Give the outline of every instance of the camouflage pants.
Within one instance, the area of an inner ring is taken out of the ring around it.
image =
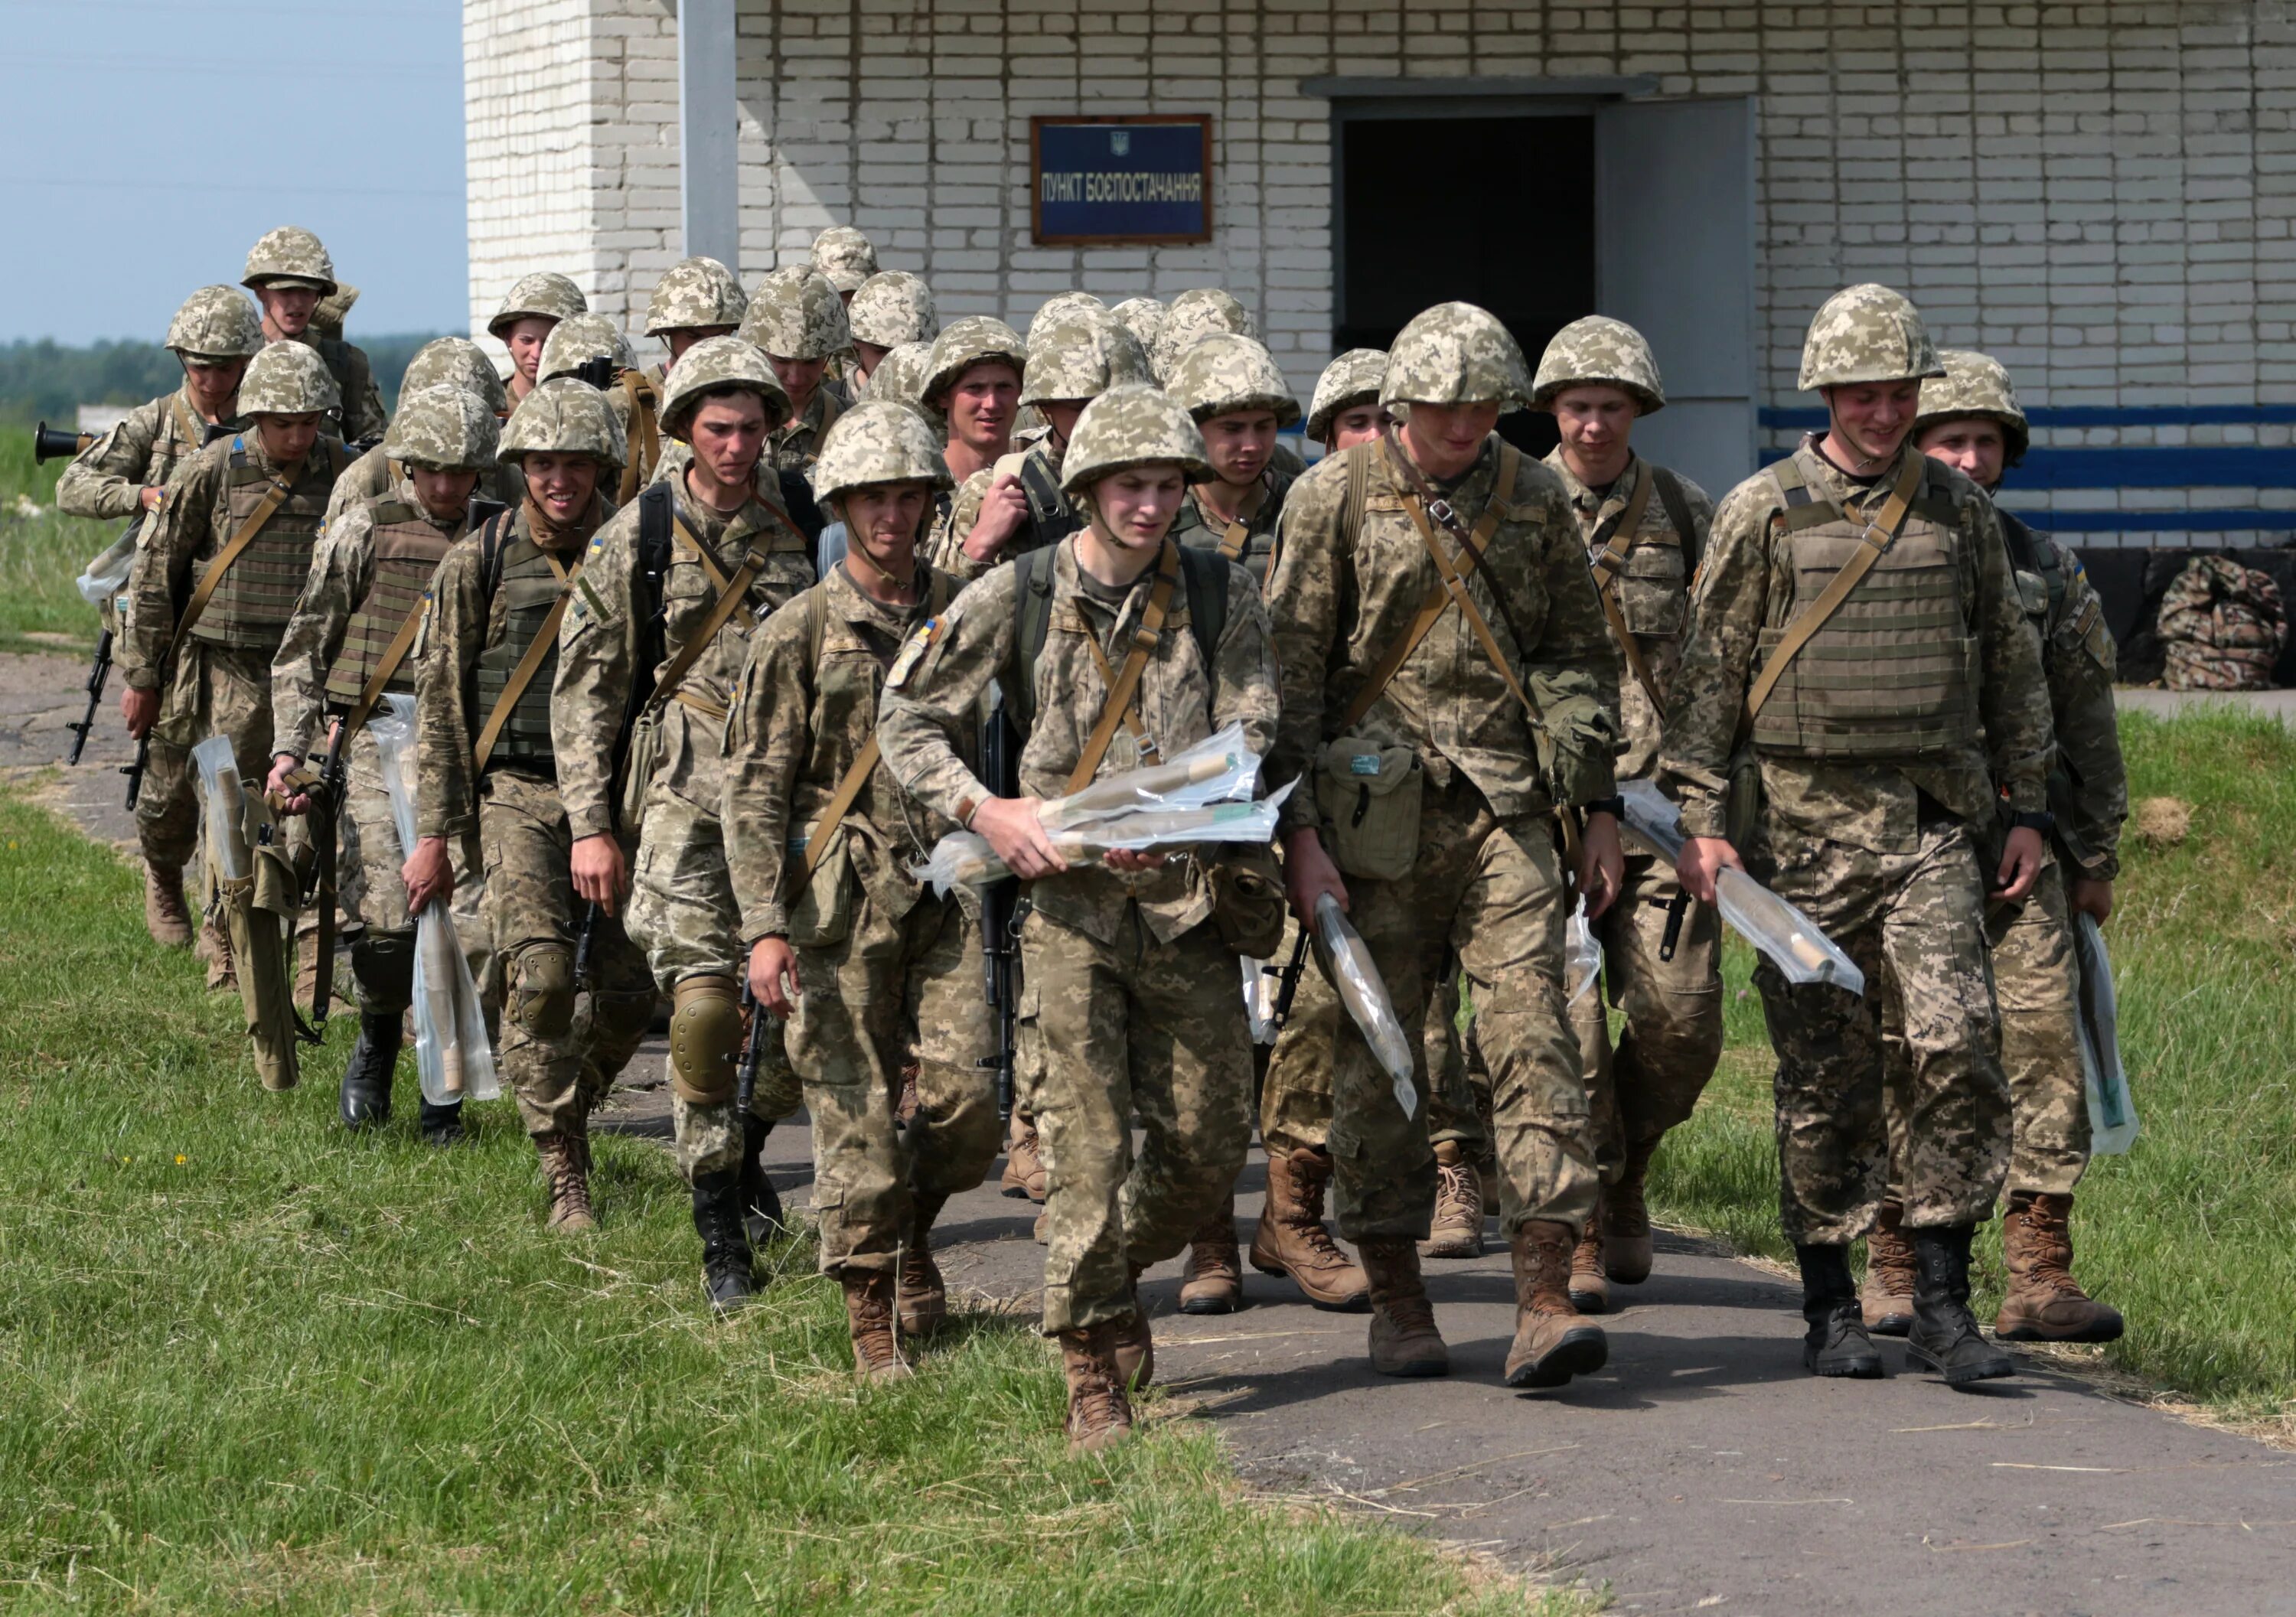
[[[1618,1181],[1629,1147],[1655,1145],[1667,1131],[1688,1119],[1718,1063],[1724,1038],[1719,973],[1720,916],[1710,906],[1693,904],[1687,908],[1671,961],[1660,959],[1669,910],[1680,890],[1670,866],[1647,856],[1628,858],[1620,898],[1593,926],[1603,956],[1602,983],[1571,1007],[1588,1089],[1597,1160],[1606,1184]],[[1606,1003],[1621,1012],[1626,1022],[1614,1051],[1610,1039]]]
[[[571,833],[554,781],[519,769],[497,767],[486,775],[480,790],[480,823],[487,921],[498,952],[507,997],[500,1044],[500,1067],[530,1135],[585,1133],[588,1114],[602,1102],[648,1031],[657,997],[648,964],[619,920],[601,911],[593,927],[587,960],[588,990],[578,995],[573,966],[586,907],[573,891],[570,877]]]
[[[1464,1030],[1459,1027],[1462,999],[1460,973],[1455,969],[1446,972],[1429,1010],[1423,1046],[1429,1076],[1428,1117],[1431,1144],[1456,1142],[1469,1160],[1485,1167],[1492,1166],[1493,1120],[1491,1076],[1477,1040],[1472,1012]]]
[[[2053,859],[2045,867],[2032,893],[2021,903],[1989,905],[1986,923],[2001,1030],[2001,1060],[2011,1094],[2013,1141],[2006,1189],[2070,1195],[2083,1175],[2090,1157],[2091,1130],[2079,1047],[2079,976],[2062,867]],[[1888,1115],[1893,1187],[1902,1185],[1910,1096],[1909,1062],[1902,1031],[1891,1018],[1884,1025]]]
[[[338,907],[363,922],[365,942],[402,940],[411,957],[416,925],[407,912],[401,868],[405,863],[397,825],[381,776],[379,751],[371,731],[365,728],[347,744],[345,802],[336,822]],[[493,1007],[500,997],[494,990],[494,947],[486,913],[483,867],[476,865],[467,842],[452,847],[454,889],[449,907],[457,939],[484,1004]],[[362,951],[353,951],[362,1013],[379,1015],[405,1012],[412,988],[395,982],[385,985],[357,971]]]
[[[1339,1229],[1347,1239],[1426,1237],[1437,1188],[1426,1107],[1425,1022],[1447,961],[1456,955],[1476,1006],[1475,1033],[1491,1071],[1503,1228],[1510,1235],[1531,1219],[1581,1223],[1593,1210],[1597,1185],[1576,1043],[1568,1026],[1562,987],[1564,882],[1546,817],[1496,818],[1472,784],[1463,777],[1425,794],[1417,863],[1400,881],[1352,880],[1350,918],[1373,955],[1406,1033],[1420,1051],[1417,1110],[1406,1117],[1393,1096],[1391,1083],[1350,1018],[1341,1017],[1336,1043],[1332,1135]]]
[[[1913,852],[1886,855],[1771,830],[1767,845],[1750,850],[1749,871],[1804,912],[1865,972],[1867,990],[1861,999],[1828,984],[1792,985],[1765,959],[1754,973],[1778,1062],[1775,1087],[1784,1231],[1794,1244],[1845,1244],[1866,1233],[1888,1186],[1882,1031],[1886,1006],[1905,1029],[1907,1096],[1903,1192],[1907,1227],[1933,1227],[1975,1222],[1989,1215],[2008,1165],[2011,1111],[1985,940],[1981,875],[1970,833],[1956,822],[1923,825]]]
[[[856,892],[851,930],[840,942],[797,950],[801,997],[788,1028],[788,1056],[802,1081],[816,1148],[813,1205],[819,1222],[822,1272],[893,1270],[912,1231],[913,1195],[938,1200],[980,1185],[1001,1141],[991,1071],[980,1063],[994,1051],[994,1032],[982,988],[980,932],[955,899],[922,898],[904,915],[888,915],[865,892]],[[917,1111],[906,1127],[896,1122],[905,1064],[917,1063]]]
[[[272,767],[271,653],[259,650],[225,647],[194,638],[184,643],[173,664],[171,682],[162,689],[162,712],[152,733],[148,760],[135,812],[140,846],[146,862],[160,868],[180,868],[191,862],[202,835],[191,749],[212,735],[229,735],[242,778],[263,781]]]
[[[1144,1266],[1171,1258],[1232,1188],[1248,1148],[1253,1060],[1234,958],[1208,923],[1160,944],[1134,907],[1118,943],[1105,943],[1032,911],[1023,925],[1024,1015],[1033,1021],[1045,1061],[1033,1096],[1047,1182],[1043,1328],[1048,1334],[1125,1316],[1134,1308],[1128,1265]],[[1136,1162],[1130,1134],[1136,1116],[1146,1137]]]

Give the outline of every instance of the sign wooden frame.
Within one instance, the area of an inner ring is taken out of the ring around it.
[[[1212,242],[1215,227],[1211,113],[1141,113],[1108,115],[1032,115],[1030,119],[1029,160],[1030,233],[1033,245],[1080,247],[1205,244]],[[1046,235],[1042,228],[1042,131],[1046,126],[1193,125],[1200,129],[1203,225],[1201,234],[1120,234]]]

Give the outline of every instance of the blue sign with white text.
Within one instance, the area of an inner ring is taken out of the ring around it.
[[[1211,238],[1208,119],[1191,117],[1184,120],[1131,123],[1036,121],[1034,146],[1034,236],[1039,243],[1200,242]]]

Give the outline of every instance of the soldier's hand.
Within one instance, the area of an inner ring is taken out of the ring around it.
[[[1160,868],[1167,862],[1167,854],[1162,850],[1110,850],[1103,858],[1103,863],[1109,868],[1121,873],[1133,874]]]
[[[2101,925],[2110,920],[2114,906],[2113,883],[2110,881],[2083,876],[2074,880],[2069,898],[2070,906],[2074,913],[2090,915]]]
[[[1342,912],[1348,911],[1351,903],[1344,881],[1322,843],[1320,833],[1311,827],[1292,832],[1285,841],[1284,874],[1287,893],[1294,912],[1303,925],[1312,925],[1316,903],[1322,893],[1331,892]]]
[[[573,842],[570,858],[570,875],[577,893],[583,900],[598,904],[605,915],[617,915],[619,900],[627,885],[627,867],[618,839],[610,833],[594,833]]]
[[[969,827],[982,836],[1013,874],[1027,880],[1060,873],[1070,868],[1046,833],[1038,815],[1040,800],[1034,798],[1013,799],[991,798],[979,805]]]
[[[266,779],[266,795],[277,812],[290,816],[299,816],[308,812],[311,800],[308,792],[293,784],[291,777],[300,769],[300,760],[287,752],[275,755],[274,767]]]
[[[140,490],[139,499],[143,509],[147,513],[158,511],[164,503],[166,491],[164,486],[147,486]]]
[[[442,836],[426,836],[419,838],[413,854],[402,865],[401,876],[406,893],[408,913],[416,915],[434,898],[451,903],[455,882],[447,840]]]
[[[1582,836],[1578,876],[1578,886],[1590,921],[1603,915],[1616,900],[1623,888],[1623,852],[1616,817],[1605,811],[1588,814]]]
[[[1723,869],[1743,870],[1743,865],[1734,848],[1726,838],[1686,837],[1676,866],[1678,882],[1696,901],[1710,906],[1716,902],[1716,880]]]
[[[1995,878],[1998,885],[1991,896],[1999,901],[2015,902],[2030,895],[2042,868],[2045,854],[2040,831],[2029,825],[2011,830],[2003,860]]]
[[[144,739],[155,723],[160,710],[160,697],[157,689],[144,689],[130,685],[122,688],[121,712],[129,737],[140,741]]]
[[[801,997],[796,958],[786,937],[770,935],[759,938],[752,947],[749,962],[750,987],[758,1001],[774,1014],[788,1018],[793,1012],[793,1002]]]
[[[984,498],[979,517],[963,546],[965,554],[976,562],[993,562],[1022,524],[1028,514],[1027,497],[1018,477],[1009,473],[998,479]]]

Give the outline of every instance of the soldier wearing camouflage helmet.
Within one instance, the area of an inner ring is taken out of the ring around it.
[[[668,352],[668,361],[649,367],[646,373],[659,396],[668,368],[693,344],[705,339],[735,334],[747,311],[749,300],[733,273],[723,264],[704,255],[686,258],[664,273],[649,297],[644,333],[661,341]]]
[[[337,837],[341,903],[364,923],[351,951],[361,1028],[341,1079],[338,1113],[355,1132],[388,1120],[404,1018],[414,997],[414,916],[434,891],[451,891],[458,932],[479,982],[489,976],[476,866],[408,857],[400,845],[374,737],[365,726],[384,694],[414,691],[415,646],[432,575],[450,547],[468,530],[473,497],[495,466],[501,427],[486,398],[445,383],[403,393],[383,447],[401,475],[398,487],[380,500],[356,505],[325,526],[272,665],[271,792],[290,815],[308,812],[310,798],[294,778],[308,759],[328,752],[332,726],[341,726],[345,785],[331,833]],[[445,1145],[461,1137],[460,1103],[437,1105],[424,1099],[419,1126],[425,1140]]]
[[[523,398],[537,382],[542,349],[552,332],[562,321],[587,313],[587,301],[578,284],[562,273],[545,271],[522,275],[509,291],[486,329],[508,349],[513,367],[508,388],[512,403]]]
[[[874,373],[890,350],[910,342],[930,342],[939,331],[935,303],[929,287],[922,278],[903,271],[873,274],[855,291],[847,303],[854,367],[847,381],[856,400],[865,396]]]
[[[851,338],[845,308],[833,285],[819,273],[798,267],[769,275],[751,300],[740,335],[765,354],[790,401],[790,416],[770,434],[768,463],[779,470],[802,471],[811,464],[828,431],[849,403],[840,387],[825,379],[830,362],[848,349]]]
[[[922,1339],[946,1317],[946,1286],[931,1254],[931,1230],[948,1196],[980,1185],[996,1152],[998,1131],[992,1070],[995,1038],[979,975],[980,933],[955,891],[938,896],[910,872],[955,825],[909,801],[880,756],[875,733],[881,688],[903,644],[947,607],[958,582],[930,567],[919,552],[935,492],[948,481],[934,434],[911,409],[884,401],[859,405],[838,422],[812,472],[817,497],[852,536],[840,563],[759,630],[727,727],[725,810],[726,859],[740,907],[750,988],[767,1011],[788,1019],[788,1053],[812,1119],[818,1182],[842,1186],[842,1198],[820,1209],[821,1268],[842,1285],[857,1376],[884,1381],[910,1374],[895,1334]],[[895,1117],[906,1071],[914,1072],[916,1107],[905,1125]]]
[[[1201,338],[1218,332],[1258,340],[1260,332],[1248,309],[1232,294],[1219,288],[1199,288],[1182,292],[1172,300],[1160,323],[1151,357],[1159,379],[1168,382],[1181,354]]]
[[[365,442],[381,439],[388,421],[366,353],[355,345],[315,328],[314,318],[320,303],[340,291],[331,259],[319,239],[307,229],[290,226],[270,230],[250,249],[241,283],[254,292],[262,311],[262,329],[267,342],[291,341],[310,346],[323,358],[340,396],[335,417],[344,441]]]
[[[2078,969],[2070,930],[2074,915],[2109,919],[2128,792],[2112,688],[2117,654],[2095,592],[2077,557],[2005,510],[1997,511],[2026,617],[2038,636],[2056,746],[2047,784],[2054,824],[2046,862],[2028,897],[1987,907],[1987,938],[2001,1022],[2001,1057],[2012,1100],[2012,1142],[2002,1234],[2009,1285],[1994,1327],[1999,1339],[2097,1342],[2118,1339],[2125,1326],[2120,1312],[2088,1297],[2072,1276],[2070,1220],[2074,1192],[2090,1157],[2090,1118],[2084,1093]],[[1993,493],[2026,451],[2030,431],[2005,367],[1983,353],[1940,350],[1945,374],[1923,381],[1912,433],[1916,447]],[[1861,1314],[1874,1334],[1903,1334],[1914,1323],[1917,1260],[1903,1228],[1903,1193],[1915,1094],[1903,1030],[1884,1030],[1891,1185],[1870,1233]]]
[[[1020,947],[1043,1063],[1034,1080],[1049,1179],[1043,1329],[1060,1342],[1068,1375],[1070,1447],[1095,1450],[1124,1438],[1132,1425],[1127,1387],[1144,1384],[1152,1372],[1151,1335],[1136,1285],[1144,1268],[1170,1257],[1230,1190],[1248,1138],[1252,1047],[1239,996],[1233,928],[1264,929],[1235,902],[1247,885],[1210,876],[1204,858],[1110,855],[1103,865],[1072,869],[1054,850],[1037,815],[1037,803],[1155,756],[1169,757],[1235,722],[1256,750],[1272,738],[1277,697],[1267,610],[1248,575],[1212,552],[1181,548],[1168,537],[1189,481],[1207,474],[1201,436],[1185,413],[1151,386],[1128,383],[1103,392],[1078,418],[1063,464],[1063,485],[1089,520],[1077,533],[988,573],[914,636],[888,676],[878,733],[887,764],[918,803],[980,833],[1033,893]],[[993,681],[1021,737],[1016,785],[985,784],[950,739],[967,731]],[[1136,1113],[1149,1137],[1136,1166],[1128,1137]]]
[[[1284,704],[1269,774],[1299,784],[1281,825],[1292,904],[1304,922],[1325,892],[1348,904],[1414,1048],[1447,963],[1455,958],[1473,991],[1477,1038],[1495,1078],[1505,1191],[1502,1225],[1514,1255],[1518,1325],[1505,1371],[1508,1385],[1558,1385],[1605,1362],[1607,1342],[1568,1299],[1570,1255],[1594,1201],[1596,1178],[1581,1075],[1562,998],[1561,943],[1572,876],[1595,917],[1617,897],[1621,866],[1613,767],[1618,700],[1616,667],[1580,539],[1558,479],[1496,436],[1498,415],[1528,403],[1531,382],[1512,335],[1487,311],[1457,302],[1427,309],[1406,324],[1391,349],[1380,394],[1402,427],[1322,462],[1291,488],[1269,587]],[[1427,1299],[1415,1244],[1429,1237],[1438,1180],[1423,1104],[1406,1113],[1352,1021],[1340,1022],[1333,1061],[1332,1136],[1353,1139],[1354,1151],[1292,1163],[1295,1173],[1335,1177],[1341,1234],[1356,1243],[1370,1285],[1370,1361],[1383,1375],[1446,1375],[1449,1358]],[[1575,872],[1556,853],[1556,814],[1580,842]],[[1396,782],[1374,797],[1365,780]]]
[[[969,316],[952,323],[935,340],[928,361],[921,403],[944,423],[947,443],[944,458],[955,483],[960,487],[1013,451],[1013,431],[1028,353],[1025,342],[1009,325],[990,316]],[[953,548],[963,542],[945,518],[931,539],[928,553],[946,566]]]
[[[399,385],[402,396],[436,386],[447,385],[480,398],[499,421],[508,414],[507,392],[493,362],[474,341],[449,335],[428,341],[412,357]],[[332,490],[324,522],[331,524],[351,507],[389,496],[404,480],[404,469],[391,458],[387,441],[380,441],[352,462]],[[505,504],[515,503],[521,494],[515,467],[499,463],[481,481],[481,492]]]
[[[570,826],[571,878],[581,899],[616,912],[628,892],[627,929],[646,952],[659,989],[674,999],[669,1069],[677,1162],[689,1181],[709,1301],[722,1311],[753,1296],[752,1244],[780,1215],[757,1157],[772,1120],[795,1109],[794,1096],[761,1082],[747,1116],[737,1114],[734,1070],[743,1040],[739,916],[726,864],[721,817],[724,725],[751,637],[760,624],[814,580],[810,546],[780,506],[759,498],[758,475],[770,431],[788,416],[791,402],[763,353],[736,336],[695,343],[669,372],[662,409],[663,429],[690,447],[690,458],[617,513],[594,537],[561,636],[551,718],[554,758]],[[634,884],[624,841],[636,842]]]
[[[582,373],[586,380],[603,377],[605,395],[625,432],[625,450],[613,497],[616,506],[627,504],[652,477],[661,459],[662,439],[659,422],[659,398],[653,382],[639,368],[627,340],[611,320],[601,315],[585,314],[570,317],[554,329],[544,347],[537,370],[540,380]]]
[[[880,272],[875,250],[868,236],[854,226],[841,226],[826,228],[816,236],[810,249],[808,268],[825,278],[841,299],[849,303],[859,288]]]
[[[931,377],[931,342],[920,341],[900,344],[888,352],[871,373],[867,398],[901,404],[920,415],[946,447],[946,417],[922,401],[924,387]]]
[[[1865,283],[1830,297],[1810,323],[1800,383],[1823,395],[1831,424],[1726,497],[1712,523],[1662,741],[1660,768],[1686,833],[1677,874],[1696,903],[1711,904],[1718,871],[1742,866],[1801,908],[1866,973],[1862,998],[1825,984],[1792,985],[1767,961],[1755,971],[1775,1049],[1784,1223],[1802,1268],[1807,1368],[1822,1376],[1881,1376],[1847,1262],[1848,1244],[1869,1231],[1885,1194],[1883,1017],[1892,1010],[1907,1030],[1914,1103],[1901,1188],[1917,1267],[1909,1352],[1954,1385],[2015,1373],[2013,1359],[1983,1339],[1967,1306],[1971,1238],[2000,1192],[2009,1157],[2011,1106],[1985,955],[1985,906],[2025,901],[2043,868],[2051,735],[2043,671],[1993,505],[1970,478],[1921,454],[1910,439],[1923,380],[1945,372],[1917,311],[1899,292]]]
[[[1278,430],[1296,424],[1302,418],[1300,405],[1267,349],[1255,340],[1226,332],[1208,333],[1181,355],[1165,381],[1167,390],[1193,417],[1205,438],[1213,477],[1194,486],[1173,531],[1183,544],[1212,546],[1264,583],[1271,563],[1278,515],[1294,475],[1270,464]]]
[[[1388,357],[1385,349],[1355,349],[1339,355],[1322,371],[1311,398],[1306,422],[1306,436],[1323,444],[1328,455],[1378,437],[1391,423],[1379,396]]]
[[[1159,333],[1167,315],[1167,306],[1152,297],[1141,296],[1124,300],[1109,310],[1111,316],[1134,334],[1147,353],[1153,355]]]

